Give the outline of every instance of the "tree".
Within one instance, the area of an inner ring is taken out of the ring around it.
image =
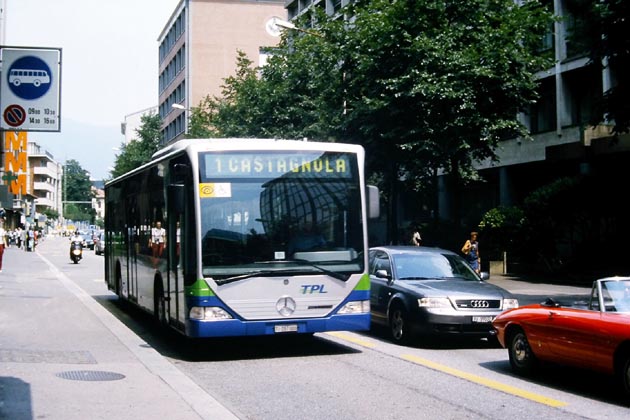
[[[133,140],[128,143],[123,143],[120,148],[121,152],[117,156],[114,164],[114,168],[111,172],[113,177],[117,177],[150,161],[151,157],[159,148],[161,136],[161,126],[162,122],[160,116],[155,113],[149,113],[141,116],[141,126],[135,131],[139,139]]]
[[[398,179],[404,174],[412,174],[430,183],[438,171],[450,174],[454,198],[460,197],[457,188],[476,176],[472,163],[487,159],[496,160],[495,150],[502,139],[527,136],[526,129],[516,118],[535,98],[537,83],[535,72],[550,65],[544,56],[537,55],[537,48],[553,17],[537,2],[524,2],[520,8],[511,0],[451,2],[447,1],[404,1],[371,0],[357,3],[353,30],[347,33],[346,49],[351,55],[345,61],[351,74],[347,89],[350,112],[347,122],[348,135],[363,142],[370,156],[389,156],[372,162],[372,167],[384,173],[391,196],[390,207],[396,204]],[[459,219],[459,204],[454,202],[454,221]],[[390,219],[390,232],[398,224],[394,217]],[[398,213],[391,207],[390,215]]]
[[[595,110],[591,124],[596,125],[603,121],[614,124],[613,133],[618,134],[630,132],[630,104],[628,100],[630,92],[630,3],[626,0],[572,0],[567,3],[569,11],[577,23],[573,26],[578,29],[570,34],[571,40],[589,53],[591,60],[591,65],[601,68],[606,65],[611,69],[613,77],[613,86],[604,93]]]
[[[548,58],[537,53],[543,35],[553,21],[551,15],[538,1],[484,0],[457,2],[442,0],[360,0],[348,6],[343,13],[353,18],[345,21],[324,14],[316,8],[299,18],[298,25],[313,25],[321,36],[314,36],[295,31],[285,32],[267,65],[257,72],[252,68],[226,80],[223,98],[214,98],[208,108],[214,134],[223,135],[237,130],[238,135],[343,141],[362,144],[367,150],[367,171],[383,182],[381,186],[389,205],[389,240],[397,241],[396,208],[400,180],[407,176],[410,186],[433,184],[439,171],[450,174],[455,188],[476,177],[473,162],[496,158],[495,150],[501,139],[527,135],[527,130],[517,121],[517,115],[535,100],[538,82],[535,73],[551,64]],[[454,211],[457,221],[458,207],[455,202]],[[452,196],[459,197],[456,189]]]
[[[66,162],[63,175],[64,201],[68,204],[64,204],[64,217],[68,219],[77,220],[94,220],[95,212],[91,205],[92,196],[91,183],[88,172],[82,168],[78,161],[72,159]],[[79,202],[77,203],[67,203],[69,202]]]

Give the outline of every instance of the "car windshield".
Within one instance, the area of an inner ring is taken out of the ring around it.
[[[630,280],[610,280],[602,282],[602,294],[607,312],[630,313]]]
[[[467,263],[460,256],[449,254],[427,253],[414,253],[412,254],[400,254],[394,256],[394,261],[396,278],[400,280],[435,279],[461,279],[473,281],[480,281],[480,279]]]

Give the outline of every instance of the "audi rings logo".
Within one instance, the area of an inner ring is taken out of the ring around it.
[[[470,303],[471,307],[476,308],[489,308],[490,304],[487,300],[471,300]]]
[[[288,316],[294,313],[296,308],[296,304],[295,300],[288,296],[283,296],[277,301],[276,306],[277,311],[283,316]]]

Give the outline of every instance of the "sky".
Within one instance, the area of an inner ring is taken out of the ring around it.
[[[4,45],[14,47],[62,48],[61,81],[61,132],[55,133],[29,132],[28,139],[37,143],[53,155],[58,162],[74,159],[96,180],[107,179],[118,148],[124,140],[120,127],[126,115],[158,105],[158,38],[180,0],[6,0]]]

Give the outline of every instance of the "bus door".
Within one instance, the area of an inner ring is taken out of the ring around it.
[[[129,197],[128,214],[126,220],[130,222],[126,227],[127,231],[126,262],[126,282],[124,279],[123,281],[121,294],[128,299],[137,302],[137,258],[139,251],[140,242],[137,212],[137,205],[135,196],[131,197]]]
[[[186,251],[182,242],[183,238],[184,228],[187,224],[185,216],[186,187],[185,180],[190,179],[189,168],[191,166],[173,161],[171,164],[171,182],[168,186],[167,196],[168,202],[168,224],[167,237],[173,239],[167,241],[168,259],[168,281],[166,293],[168,297],[167,302],[167,312],[171,318],[171,322],[176,319],[182,327],[185,320],[184,266],[183,261],[183,255]]]

